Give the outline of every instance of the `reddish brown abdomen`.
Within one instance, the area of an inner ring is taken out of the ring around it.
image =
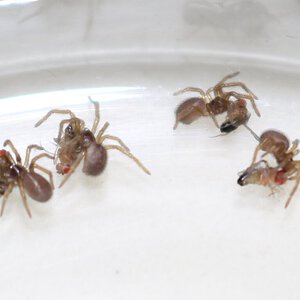
[[[282,133],[278,131],[273,130],[269,130],[262,133],[262,134],[260,138],[260,143],[263,143],[263,147],[261,149],[265,151],[269,151],[272,150],[272,152],[276,159],[279,163],[286,159],[286,152],[288,149],[290,144],[288,138]]]
[[[105,168],[107,161],[107,151],[103,146],[98,144],[94,142],[87,148],[86,153],[84,160],[83,171],[86,175],[96,176],[100,174]]]
[[[204,100],[200,98],[195,97],[186,100],[178,106],[175,112],[178,122],[181,122],[185,124],[190,124],[197,119],[202,116],[208,116],[208,114]]]
[[[36,173],[30,172],[26,174],[25,173],[23,180],[24,187],[28,195],[33,199],[40,202],[44,202],[48,201],[51,197],[53,192],[50,184],[45,178],[38,174]]]
[[[260,138],[261,142],[267,139],[272,140],[273,144],[282,144],[285,149],[287,150],[289,147],[289,141],[287,137],[282,133],[278,131],[274,130],[270,130],[263,132]],[[264,148],[263,150],[265,150]]]

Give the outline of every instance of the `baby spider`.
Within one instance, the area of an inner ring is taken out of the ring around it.
[[[55,140],[58,147],[55,157],[55,161],[57,172],[62,175],[66,174],[59,186],[60,188],[67,180],[76,169],[80,163],[82,159],[84,159],[83,172],[87,175],[95,176],[101,174],[105,168],[107,161],[107,150],[117,150],[119,151],[131,159],[146,173],[150,175],[149,170],[132,154],[127,146],[123,143],[121,139],[115,136],[104,134],[105,131],[109,125],[107,121],[96,135],[98,124],[100,120],[99,103],[88,99],[94,104],[95,110],[95,117],[92,128],[91,130],[87,129],[83,120],[76,117],[72,111],[55,109],[51,110],[39,121],[35,125],[35,127],[39,126],[53,114],[65,114],[70,116],[70,118],[60,121],[58,137]],[[104,145],[103,142],[108,139],[115,141],[120,145]]]
[[[265,160],[260,160],[249,167],[241,173],[238,179],[237,183],[242,186],[249,184],[256,184],[260,185],[267,186],[271,189],[271,194],[275,193],[277,187],[284,184],[289,180],[294,180],[296,181],[295,185],[290,194],[287,201],[286,200],[285,208],[287,208],[291,201],[294,195],[298,188],[300,181],[300,161],[290,161],[284,168],[280,167],[270,167]]]
[[[30,218],[32,217],[27,202],[26,193],[33,199],[39,202],[46,202],[51,198],[54,187],[53,183],[52,174],[50,171],[41,166],[36,163],[40,158],[46,157],[51,159],[55,158],[46,153],[42,153],[32,158],[29,165],[30,154],[32,149],[44,150],[44,148],[34,144],[27,146],[25,161],[23,165],[21,159],[21,158],[18,152],[10,140],[6,140],[4,143],[4,147],[9,145],[16,158],[16,162],[10,153],[10,152],[3,149],[0,152],[0,195],[3,195],[3,200],[0,214],[2,217],[7,200],[9,195],[15,186],[18,186],[22,197],[23,204]],[[50,183],[43,177],[39,174],[35,172],[35,168],[49,175]]]
[[[176,129],[179,123],[190,124],[202,116],[210,116],[218,129],[219,128],[222,133],[228,133],[236,129],[241,125],[246,125],[250,117],[250,114],[247,109],[246,104],[246,100],[250,101],[256,114],[260,116],[259,111],[255,103],[256,96],[250,91],[244,83],[240,82],[225,82],[229,79],[239,74],[239,71],[226,76],[218,83],[214,86],[210,88],[205,92],[202,89],[194,87],[190,87],[177,91],[174,95],[179,95],[188,92],[196,92],[200,94],[200,97],[193,97],[186,100],[179,105],[175,111],[176,119],[173,129]],[[227,92],[223,90],[229,87],[240,87],[246,91],[246,95],[232,91]],[[215,116],[221,114],[227,112],[226,120],[220,127]],[[236,100],[231,100],[233,98]]]
[[[298,139],[294,140],[291,146],[288,138],[282,132],[275,130],[268,130],[263,132],[260,137],[253,133],[255,138],[260,142],[255,149],[252,161],[252,165],[255,163],[258,153],[262,149],[265,153],[261,156],[264,157],[269,154],[272,154],[281,168],[285,168],[289,163],[293,161],[293,157],[297,155],[299,151],[298,147],[299,141]]]

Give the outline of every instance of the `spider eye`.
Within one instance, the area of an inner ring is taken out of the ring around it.
[[[70,137],[73,137],[74,135],[74,130],[72,124],[69,124],[65,129],[65,134]]]
[[[81,145],[78,145],[75,150],[77,154],[78,153],[81,153],[82,149]]]

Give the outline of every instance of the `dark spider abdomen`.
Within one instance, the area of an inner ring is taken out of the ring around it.
[[[51,197],[53,192],[50,184],[45,178],[38,174],[33,172],[28,172],[28,173],[24,175],[23,180],[24,187],[29,196],[33,199],[39,202],[44,202],[48,201]]]
[[[104,146],[95,142],[94,142],[87,148],[84,160],[83,172],[87,175],[95,176],[100,174],[105,168],[107,161],[107,151],[104,147]]]

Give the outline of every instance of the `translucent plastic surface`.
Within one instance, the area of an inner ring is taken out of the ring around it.
[[[181,125],[173,132],[174,110],[184,97],[172,95],[175,90],[188,86],[210,87],[228,73],[241,71],[238,79],[246,83],[259,98],[258,104],[262,117],[258,118],[253,111],[248,125],[259,134],[265,129],[277,128],[287,133],[291,140],[299,137],[300,89],[298,23],[299,1],[287,1],[284,7],[275,1],[226,1],[221,3],[173,1],[53,1],[40,0],[16,5],[17,1],[0,2],[0,23],[0,35],[6,42],[0,55],[1,139],[11,138],[23,157],[27,144],[39,143],[51,152],[55,150],[53,139],[57,135],[60,116],[54,116],[39,128],[32,127],[51,108],[67,108],[72,110],[90,126],[94,116],[93,106],[88,100],[89,95],[100,104],[101,122],[110,121],[109,133],[121,137],[133,152],[151,171],[151,176],[146,175],[129,159],[117,152],[110,152],[107,168],[101,176],[92,179],[84,175],[79,168],[62,189],[56,189],[53,199],[47,205],[28,200],[33,216],[31,220],[27,217],[17,190],[12,193],[0,223],[0,263],[1,271],[0,290],[2,299],[299,299],[300,293],[298,281],[300,273],[297,263],[300,258],[300,190],[287,211],[283,207],[292,185],[288,183],[275,198],[268,197],[269,190],[256,186],[241,187],[236,184],[237,173],[247,167],[257,142],[243,127],[225,137],[211,138],[219,133],[210,119],[202,119],[189,126]],[[55,174],[54,179],[57,186],[62,178]],[[51,163],[45,160],[44,165],[55,171]]]

